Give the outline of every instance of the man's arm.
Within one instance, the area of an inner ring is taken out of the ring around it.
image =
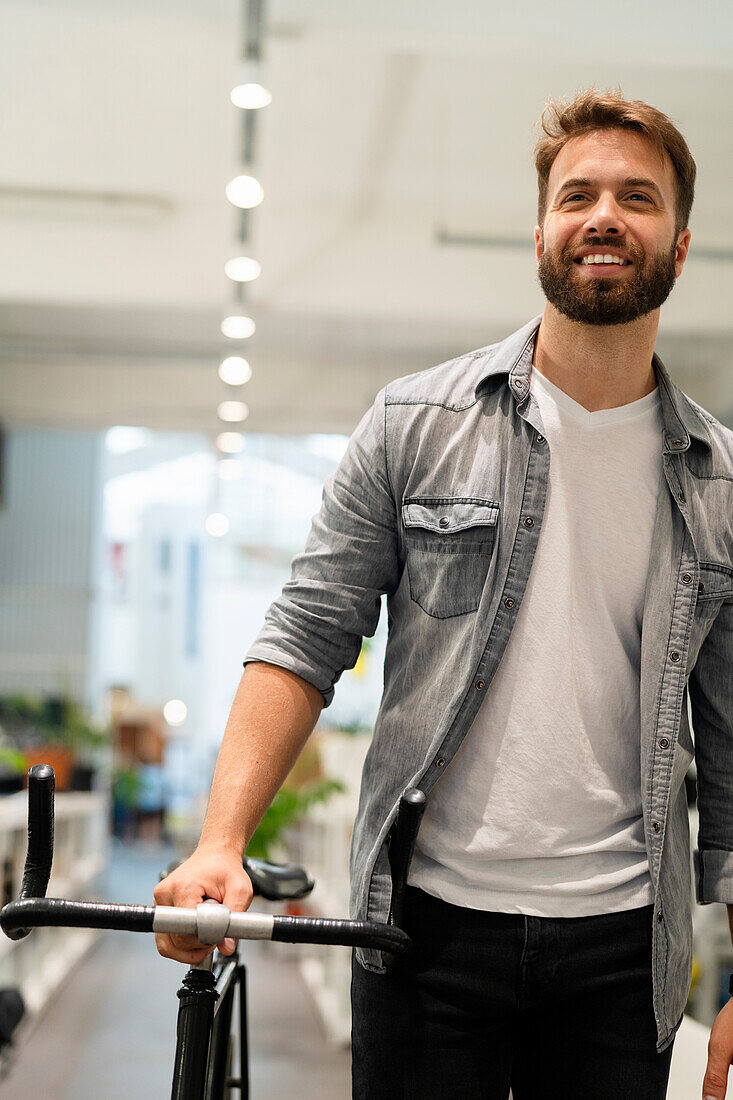
[[[319,690],[292,672],[270,664],[255,662],[246,665],[232,706],[217,761],[207,812],[198,846],[192,856],[153,890],[156,904],[195,907],[207,896],[238,910],[248,909],[252,899],[251,883],[242,866],[242,857],[255,829],[317,722],[324,700]],[[157,934],[156,941],[160,954],[191,965],[199,962],[214,948],[201,946],[193,936]],[[223,940],[218,947],[226,954],[232,954],[234,941]]]

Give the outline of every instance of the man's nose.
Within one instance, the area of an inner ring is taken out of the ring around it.
[[[590,211],[584,227],[584,232],[588,235],[617,235],[623,233],[623,222],[620,210],[614,200],[609,197],[600,199]]]

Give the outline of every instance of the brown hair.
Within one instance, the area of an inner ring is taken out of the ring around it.
[[[617,128],[628,129],[644,135],[652,144],[662,158],[667,154],[674,168],[676,179],[676,235],[687,226],[694,197],[696,165],[685,140],[680,132],[666,115],[643,101],[624,99],[620,90],[599,91],[592,87],[575,95],[571,101],[548,101],[543,111],[540,124],[544,133],[535,146],[535,162],[538,178],[538,221],[542,226],[546,211],[549,173],[556,157],[571,138],[599,130]]]

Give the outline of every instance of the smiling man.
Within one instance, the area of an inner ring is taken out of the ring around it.
[[[690,852],[684,776],[696,755],[700,828],[695,860],[697,901],[733,903],[733,434],[675,386],[654,350],[660,311],[687,259],[696,167],[682,135],[665,115],[645,103],[591,90],[546,110],[536,156],[540,208],[534,240],[545,311],[505,340],[386,386],[354,432],[343,461],[327,485],[305,549],[249,653],[223,742],[201,840],[194,855],[154,891],[157,903],[195,905],[206,895],[244,909],[252,896],[240,859],[255,826],[361,644],[376,629],[382,593],[388,595],[389,629],[382,703],[365,769],[351,852],[352,916],[385,921],[390,913],[389,836],[403,789],[418,785],[428,798],[410,868],[403,920],[413,951],[395,968],[376,952],[358,951],[353,966],[353,1095],[358,1100],[413,1098],[513,1100],[660,1100],[666,1093],[673,1044],[689,991],[691,967]],[[714,1026],[703,1095],[722,1099],[733,1048],[733,1002],[727,1003]],[[159,951],[183,961],[196,962],[209,950],[187,937],[160,937]]]

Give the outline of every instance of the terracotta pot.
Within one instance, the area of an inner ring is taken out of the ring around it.
[[[40,746],[37,748],[24,750],[23,754],[26,760],[28,768],[36,764],[48,764],[53,768],[55,775],[55,790],[67,790],[70,785],[74,762],[74,757],[72,751],[58,746]]]

